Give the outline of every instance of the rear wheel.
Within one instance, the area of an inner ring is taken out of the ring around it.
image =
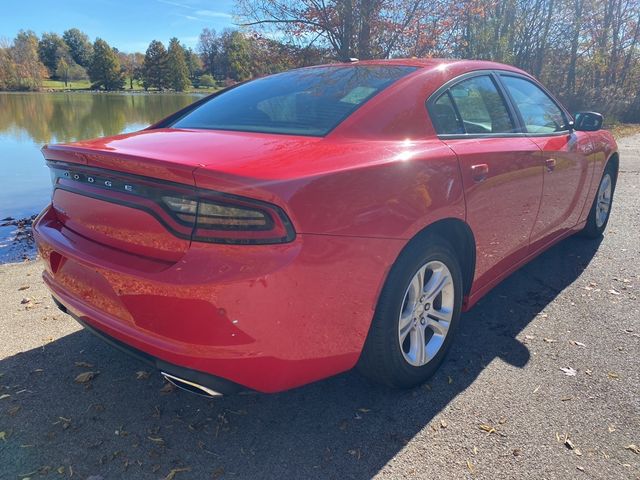
[[[392,268],[382,292],[358,367],[364,375],[378,382],[397,388],[410,388],[424,382],[435,372],[447,353],[460,318],[462,298],[462,275],[458,261],[448,244],[438,237],[432,236],[424,242],[416,243],[405,250]]]
[[[585,236],[591,238],[596,238],[602,235],[608,223],[612,204],[616,178],[614,165],[610,162],[605,169],[599,185],[598,190],[591,209],[585,226],[581,233]]]

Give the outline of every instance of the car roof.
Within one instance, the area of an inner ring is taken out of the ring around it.
[[[434,71],[446,69],[450,76],[454,77],[463,73],[476,70],[503,70],[515,72],[529,76],[527,73],[513,66],[496,62],[481,60],[474,60],[443,58],[397,58],[394,59],[356,60],[349,62],[341,62],[319,65],[316,67],[339,66],[378,65],[383,66],[387,65],[408,66],[416,67],[422,70],[434,70]]]

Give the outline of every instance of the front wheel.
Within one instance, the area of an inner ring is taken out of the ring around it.
[[[614,194],[616,174],[613,164],[610,161],[604,172],[600,182],[596,196],[593,203],[585,226],[581,233],[585,236],[591,238],[597,238],[602,235],[608,223]]]
[[[449,348],[460,318],[462,301],[462,276],[460,266],[452,250],[444,240],[431,236],[426,241],[413,244],[402,253],[391,271],[381,294],[367,339],[358,366],[359,370],[366,376],[380,383],[397,388],[411,388],[424,382],[434,373],[443,360]]]

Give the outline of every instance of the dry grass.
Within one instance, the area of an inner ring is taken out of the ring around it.
[[[640,134],[640,124],[620,123],[622,124],[617,124],[606,127],[610,131],[616,139],[619,139],[637,134]]]

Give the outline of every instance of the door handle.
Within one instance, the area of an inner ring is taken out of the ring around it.
[[[545,165],[547,169],[547,172],[551,173],[555,168],[556,166],[556,159],[552,158],[549,158],[545,160]]]
[[[472,176],[474,181],[479,182],[485,180],[488,175],[489,171],[489,166],[486,164],[477,164],[471,166]]]

